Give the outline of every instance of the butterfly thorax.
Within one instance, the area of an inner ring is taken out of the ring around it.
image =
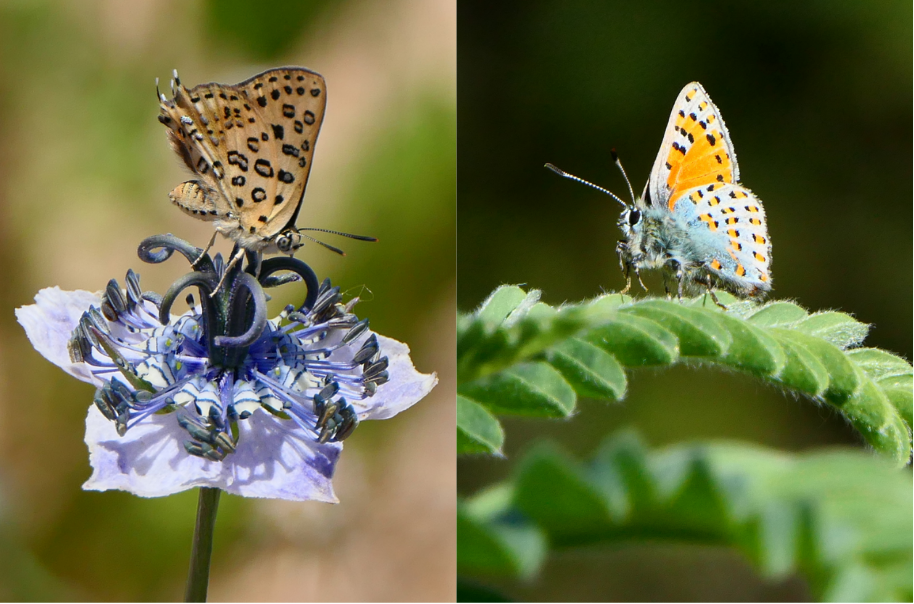
[[[186,213],[203,220],[212,221],[217,231],[234,240],[245,249],[267,253],[292,253],[301,247],[302,237],[292,225],[272,237],[266,238],[258,234],[246,232],[239,228],[239,217],[233,212],[221,213],[217,208],[216,202],[219,192],[198,181],[188,181],[179,185],[168,194],[173,203]]]
[[[625,210],[620,217],[618,224],[623,233],[624,262],[640,270],[662,268],[673,259],[685,265],[692,265],[691,257],[695,257],[698,250],[689,249],[695,246],[689,240],[688,225],[678,217],[661,209],[644,205],[639,199],[636,205]]]

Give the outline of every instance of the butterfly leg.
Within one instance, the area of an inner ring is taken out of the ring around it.
[[[677,298],[681,303],[683,292],[684,276],[684,270],[681,262],[673,257],[667,257],[667,264],[668,270],[664,272],[664,284],[669,300],[672,296],[668,286],[668,280],[671,274],[677,282]]]
[[[727,310],[727,306],[723,305],[719,300],[714,292],[712,288],[712,282],[709,276],[706,276],[705,284],[707,288],[707,292],[710,296],[715,305],[724,310]]]
[[[642,288],[645,292],[648,292],[648,289],[643,282],[640,276],[640,272],[637,267],[638,266],[633,266],[633,269],[637,279]]]
[[[218,232],[217,230],[213,235],[206,247],[198,257],[191,265],[192,268],[195,268],[196,266],[203,258],[213,246],[215,242]]]
[[[214,291],[208,295],[212,299],[221,290],[226,278],[230,273],[234,266],[245,256],[245,252],[244,248],[239,248],[237,252],[233,256],[230,261],[226,266],[223,275]]]
[[[620,241],[617,246],[616,250],[619,257],[620,267],[626,279],[626,285],[624,289],[620,291],[620,295],[625,295],[630,291],[632,282],[630,273],[631,263],[627,260],[629,248],[626,242]]]

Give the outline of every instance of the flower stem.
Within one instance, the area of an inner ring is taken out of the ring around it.
[[[221,490],[217,488],[200,487],[199,492],[197,514],[191,556],[191,562],[185,592],[184,602],[206,602],[214,528]]]

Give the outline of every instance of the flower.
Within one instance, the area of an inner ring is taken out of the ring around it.
[[[102,294],[49,288],[39,291],[35,304],[16,309],[17,317],[37,351],[70,374],[98,387],[86,420],[86,437],[93,474],[83,486],[88,490],[121,489],[146,497],[164,496],[197,486],[215,487],[241,496],[336,502],[331,479],[345,439],[362,420],[388,419],[422,399],[437,384],[437,377],[416,372],[405,344],[372,332],[352,311],[357,299],[343,305],[341,293],[326,280],[319,286],[312,270],[294,258],[272,258],[262,262],[258,278],[237,268],[226,270],[219,255],[214,259],[171,235],[148,238],[140,247],[140,258],[159,263],[178,251],[194,261],[195,271],[179,279],[163,297],[141,290],[137,273],[127,272],[125,291],[113,279]],[[304,280],[309,294],[300,309],[290,305],[274,320],[266,320],[266,296],[262,288]],[[199,304],[178,317],[169,314],[176,297],[189,285],[200,288]],[[292,275],[273,276],[278,271],[291,271]]]

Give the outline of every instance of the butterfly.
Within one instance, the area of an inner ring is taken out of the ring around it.
[[[662,269],[665,283],[671,278],[677,280],[679,297],[686,291],[706,289],[720,306],[713,289],[725,290],[741,298],[762,299],[771,291],[771,250],[762,203],[750,190],[739,184],[739,169],[730,136],[718,109],[698,81],[683,87],[674,105],[659,152],[641,196],[636,199],[628,184],[634,202],[629,205],[607,190],[563,171],[550,164],[545,165],[560,175],[590,186],[610,195],[625,207],[618,222],[624,236],[617,246],[620,264],[627,277],[626,293],[631,287],[630,271],[640,280],[640,270]],[[613,158],[628,182],[614,149]]]
[[[160,107],[159,121],[167,127],[170,145],[196,178],[177,186],[169,195],[172,202],[189,215],[214,223],[216,231],[233,240],[240,247],[233,263],[247,250],[256,253],[293,253],[300,248],[305,237],[341,254],[340,250],[301,233],[307,230],[325,232],[368,241],[377,239],[322,229],[296,227],[327,102],[326,83],[320,74],[302,67],[287,67],[267,70],[236,85],[202,84],[189,89],[182,85],[175,70],[171,85],[173,98],[169,100],[157,90]]]

